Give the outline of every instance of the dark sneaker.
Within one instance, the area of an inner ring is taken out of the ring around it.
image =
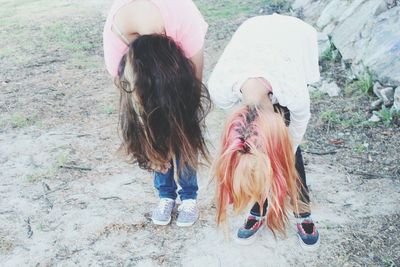
[[[315,225],[310,217],[305,217],[307,218],[298,218],[298,223],[296,224],[297,228],[297,235],[298,235],[301,247],[307,250],[314,250],[318,248],[320,240],[318,231],[317,230],[315,226]]]
[[[258,230],[264,225],[265,221],[265,217],[261,217],[250,215],[249,215],[245,222],[243,226],[238,230],[236,239],[235,240],[238,244],[245,245],[249,245],[253,243],[256,239],[257,233],[262,231]]]

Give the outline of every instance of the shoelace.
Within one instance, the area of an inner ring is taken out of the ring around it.
[[[173,201],[166,199],[161,199],[159,203],[159,206],[158,207],[160,212],[163,213],[168,205]]]
[[[194,200],[186,200],[184,201],[183,201],[181,205],[178,207],[178,211],[182,211],[193,212],[195,210],[196,206],[196,201]]]

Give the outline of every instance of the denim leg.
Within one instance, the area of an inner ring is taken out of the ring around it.
[[[177,195],[176,191],[177,187],[174,177],[174,168],[172,165],[171,167],[166,173],[156,172],[155,171],[154,180],[154,185],[157,190],[158,190],[160,199],[161,198],[165,198],[176,199]]]
[[[191,199],[195,199],[197,198],[197,194],[198,188],[196,171],[192,168],[186,165],[181,170],[178,174],[178,182],[181,188],[178,192],[179,195],[181,200]],[[179,161],[177,158],[176,164],[179,171]]]

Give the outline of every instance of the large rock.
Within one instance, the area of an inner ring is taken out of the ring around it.
[[[400,112],[400,86],[396,88],[394,94],[394,102],[393,106],[396,111]]]
[[[347,9],[349,5],[349,1],[337,0],[332,0],[334,1],[330,1],[322,11],[316,23],[319,29],[323,29],[331,23],[337,21],[338,21],[341,16]],[[329,30],[327,31],[329,32],[325,31],[323,32],[330,34]]]
[[[343,60],[351,60],[357,57],[361,51],[356,50],[358,40],[360,39],[360,34],[363,28],[368,22],[372,20],[377,9],[379,8],[383,1],[376,0],[372,0],[366,1],[357,0],[352,2],[352,4],[349,8],[339,19],[339,21],[343,21],[332,31],[332,40],[336,47],[340,52],[342,56]]]
[[[365,65],[376,78],[377,76],[382,83],[393,86],[400,85],[400,5],[385,12],[374,18],[370,25],[361,32],[362,40],[360,40],[358,47],[356,45],[355,49],[359,48],[359,51],[353,60],[356,65]]]
[[[397,0],[328,0],[315,1],[311,0],[295,0],[292,7],[301,11],[307,21],[315,26],[321,31],[332,36],[332,42],[341,54],[344,61],[350,63],[356,76],[362,74],[368,69],[373,76],[374,80],[378,80],[388,86],[400,86],[400,6]]]

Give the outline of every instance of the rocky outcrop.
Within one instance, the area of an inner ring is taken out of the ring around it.
[[[394,0],[321,0],[317,1],[313,0],[295,0],[292,7],[303,15],[305,20],[311,23],[323,33],[329,35],[334,45],[340,52],[344,61],[350,65],[354,74],[358,76],[368,70],[373,76],[374,80],[379,81],[386,86],[390,86],[395,87],[400,85],[400,0]]]

